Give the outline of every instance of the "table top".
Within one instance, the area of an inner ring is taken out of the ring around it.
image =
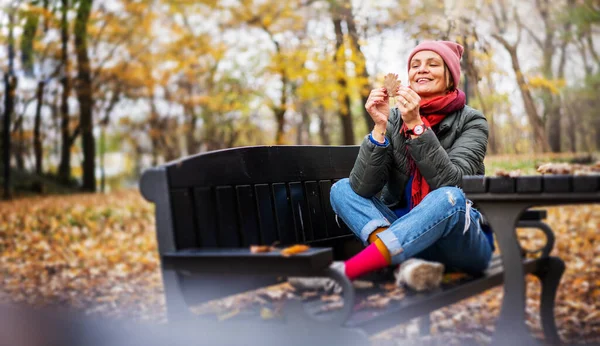
[[[492,202],[520,201],[525,202],[542,202],[551,204],[596,202],[600,201],[600,175],[533,175],[535,176],[501,177],[467,176],[463,177],[463,189],[469,198],[475,202],[485,201]]]

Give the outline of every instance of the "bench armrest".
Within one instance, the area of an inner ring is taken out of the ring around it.
[[[266,253],[251,253],[249,249],[243,248],[219,248],[217,249],[188,249],[175,252],[168,252],[161,255],[163,269],[186,271],[191,273],[236,274],[283,276],[307,276],[321,274],[329,267],[333,260],[332,248],[311,248],[305,252],[286,257],[282,256],[278,250]]]

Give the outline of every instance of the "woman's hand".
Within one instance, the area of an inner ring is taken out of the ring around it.
[[[365,107],[367,111],[375,123],[376,127],[385,129],[386,128],[390,110],[389,102],[389,98],[387,92],[385,88],[372,89],[366,102]]]
[[[405,86],[400,86],[396,100],[399,109],[404,123],[406,124],[409,129],[411,129],[415,126],[423,123],[420,117],[419,109],[420,103],[421,98],[416,92],[409,88]]]

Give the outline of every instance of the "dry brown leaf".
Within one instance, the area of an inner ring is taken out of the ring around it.
[[[344,304],[342,300],[334,302],[332,302],[322,305],[319,310],[320,313],[328,312],[341,309],[343,308]]]
[[[389,297],[382,296],[378,294],[370,296],[360,305],[365,308],[377,308],[379,309],[387,307],[392,299]]]
[[[537,172],[544,174],[569,174],[572,172],[573,168],[574,167],[570,164],[566,163],[548,163],[540,165],[537,169]]]
[[[390,291],[397,289],[398,287],[395,283],[391,282],[390,282],[380,285],[381,288],[385,290]]]
[[[342,300],[342,297],[339,295],[335,295],[336,294],[332,295],[325,295],[321,296],[321,301],[328,302],[337,302]]]
[[[281,252],[280,252],[282,256],[287,257],[308,251],[311,248],[307,245],[299,244],[282,249]]]
[[[384,80],[384,88],[385,88],[387,92],[389,97],[394,97],[398,95],[398,90],[401,84],[401,83],[398,79],[398,75],[393,73],[389,73],[385,75]]]
[[[240,310],[236,308],[224,314],[218,316],[218,320],[221,321],[223,321],[231,318],[239,314],[240,312]]]
[[[275,249],[271,246],[265,245],[251,245],[250,248],[250,252],[253,253],[267,253],[272,251]]]
[[[401,300],[405,298],[406,294],[405,290],[402,288],[398,287],[397,289],[385,294],[386,296],[387,297],[393,300]]]
[[[507,171],[503,169],[500,169],[496,171],[495,175],[499,177],[508,177],[513,178],[521,176],[522,174],[521,170],[516,169],[518,170]]]
[[[276,314],[271,309],[264,307],[260,309],[260,315],[263,320],[268,320],[272,319],[276,317]]]
[[[306,291],[302,293],[302,299],[308,299],[313,298],[319,295],[320,294],[316,291]]]

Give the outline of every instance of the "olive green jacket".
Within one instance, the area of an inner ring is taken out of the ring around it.
[[[485,171],[483,162],[488,140],[488,123],[482,113],[466,105],[464,108],[447,116],[438,124],[436,133],[430,129],[414,139],[407,138],[399,132],[403,123],[397,108],[391,109],[386,131],[386,137],[390,143],[386,146],[377,146],[366,136],[362,143],[350,177],[350,185],[356,193],[366,198],[370,198],[382,191],[381,199],[390,208],[397,207],[402,200],[405,187],[410,177],[408,155],[412,156],[419,170],[432,190],[445,186],[462,186],[462,175],[483,175]]]

